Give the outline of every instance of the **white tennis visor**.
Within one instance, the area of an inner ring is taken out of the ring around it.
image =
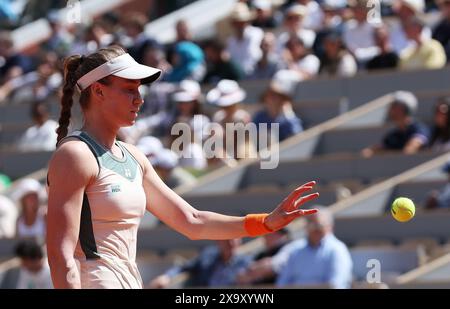
[[[161,70],[148,66],[137,63],[128,53],[127,53],[110,60],[84,75],[77,82],[77,87],[80,92],[84,90],[97,81],[107,76],[112,75],[123,78],[135,80],[140,79],[142,84],[147,84],[153,82],[158,79],[161,74]]]

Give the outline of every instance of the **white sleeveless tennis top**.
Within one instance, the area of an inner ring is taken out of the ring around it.
[[[76,131],[66,137],[75,137],[86,143],[96,158],[99,166],[99,173],[95,181],[86,188],[84,195],[81,216],[79,238],[75,253],[75,258],[79,263],[81,283],[81,288],[144,288],[136,263],[136,240],[138,227],[146,209],[146,198],[142,184],[143,174],[141,166],[133,156],[120,142],[115,142],[123,154],[122,159],[118,158],[92,138],[86,132]]]

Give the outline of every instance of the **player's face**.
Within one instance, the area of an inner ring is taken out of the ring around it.
[[[109,85],[103,85],[102,88],[104,107],[102,111],[108,119],[121,127],[130,126],[134,124],[138,115],[139,110],[143,103],[139,90],[140,80],[132,80],[111,76]]]

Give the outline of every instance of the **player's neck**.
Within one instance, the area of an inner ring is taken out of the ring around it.
[[[106,126],[104,127],[98,125],[94,125],[86,121],[81,130],[87,133],[99,143],[108,149],[112,149],[114,145],[116,140],[117,130],[109,129],[108,130]]]

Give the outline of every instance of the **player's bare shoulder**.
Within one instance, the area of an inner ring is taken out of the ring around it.
[[[68,138],[61,143],[52,156],[49,163],[49,178],[50,182],[53,177],[59,180],[66,175],[66,180],[76,180],[69,178],[72,176],[90,181],[93,178],[98,174],[99,168],[95,157],[87,145],[83,142],[75,138]]]

